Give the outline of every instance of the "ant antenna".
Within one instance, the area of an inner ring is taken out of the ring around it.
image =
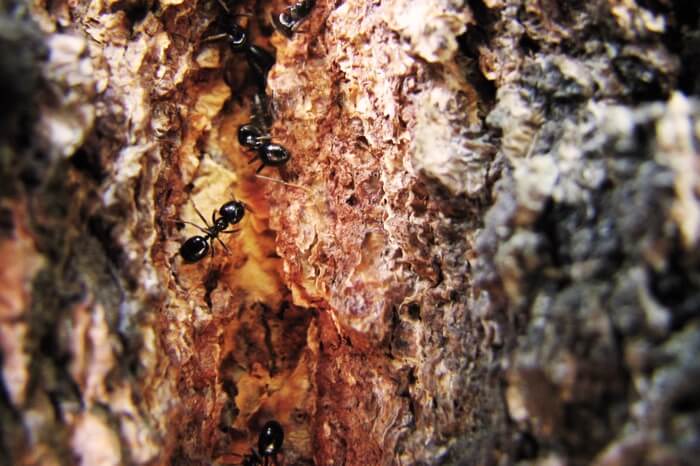
[[[288,186],[306,191],[307,193],[311,193],[313,192],[309,189],[303,186],[296,184],[287,182],[273,178],[258,174],[255,174],[254,176],[265,180],[274,182]]]
[[[193,199],[192,202],[192,204],[194,208],[194,209],[204,224],[209,228],[210,228],[210,225],[209,224],[201,212],[200,212],[195,203]]]
[[[195,223],[184,220],[178,219],[164,219],[163,221],[167,223],[174,224],[184,224],[192,226],[196,228],[206,234],[208,231]]]

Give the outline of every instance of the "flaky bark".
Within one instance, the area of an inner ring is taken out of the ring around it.
[[[329,2],[320,0],[291,41],[271,31],[269,17],[289,4],[280,1],[230,2],[228,14],[217,2],[67,1],[4,4],[0,35],[4,89],[0,245],[4,291],[0,296],[0,345],[2,366],[0,464],[173,465],[238,464],[254,445],[261,425],[276,418],[286,430],[280,464],[354,465],[433,464],[693,464],[700,451],[700,420],[694,378],[700,371],[698,149],[700,141],[698,58],[700,8],[691,2],[597,0],[592,2],[403,0]],[[277,52],[267,83],[275,117],[271,137],[292,152],[291,161],[258,177],[236,138],[237,127],[250,120],[253,85],[245,57],[208,38],[233,21],[246,25],[255,43]],[[193,264],[183,263],[177,250],[200,222],[195,206],[206,216],[233,197],[249,207],[237,234],[222,236],[228,248]]]

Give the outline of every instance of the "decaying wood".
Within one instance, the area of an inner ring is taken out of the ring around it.
[[[0,295],[0,465],[240,465],[266,420],[277,419],[286,431],[280,463],[325,465],[530,464],[573,465],[694,464],[700,451],[700,415],[694,380],[700,370],[699,177],[700,8],[692,2],[647,1],[399,0],[319,0],[291,40],[272,30],[270,16],[288,6],[288,2],[147,0],[3,3],[0,21],[0,80],[7,96],[1,116],[0,248],[3,291]],[[292,160],[257,176],[236,136],[238,126],[249,121],[255,87],[245,56],[212,39],[234,20],[248,29],[255,43],[277,53],[266,87],[273,109],[272,139],[290,149]],[[228,248],[191,265],[182,261],[177,250],[204,217],[234,197],[249,206],[238,234],[221,236]]]

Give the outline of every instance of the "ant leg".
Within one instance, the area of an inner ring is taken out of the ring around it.
[[[223,247],[230,256],[231,252],[227,245],[219,238],[217,236],[216,239]]]
[[[262,175],[256,174],[255,177],[265,180],[281,184],[303,190],[309,193],[313,192],[309,189],[303,186],[296,184],[287,182],[269,177]]]
[[[214,209],[212,213],[212,225],[216,225],[216,209]]]
[[[258,169],[256,171],[256,175],[262,171],[264,169],[265,165],[263,162]]]
[[[211,227],[205,218],[199,210],[194,202],[194,200],[192,203],[195,210],[198,215],[205,225],[209,228],[211,228]]]
[[[258,158],[257,154],[253,159],[248,162],[249,165],[256,162]]]

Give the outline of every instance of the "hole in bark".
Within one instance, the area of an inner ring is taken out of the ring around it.
[[[48,328],[48,332],[41,337],[39,343],[39,348],[41,353],[50,356],[57,354],[59,351],[57,344],[56,338],[52,330]]]
[[[626,86],[628,86],[631,92],[631,97],[645,101],[662,99],[666,97],[663,87],[656,70],[639,59],[635,57],[616,57],[612,62],[614,70]]]
[[[523,34],[519,42],[519,45],[523,50],[526,54],[534,55],[540,51],[540,47],[538,43],[534,40],[527,34]]]
[[[13,232],[15,227],[12,212],[9,208],[0,207],[0,235],[4,237],[9,238],[13,236]]]
[[[662,2],[654,0],[637,0],[636,3],[641,7],[656,13],[668,13],[669,9],[667,5]],[[680,2],[675,2],[678,3]]]
[[[700,3],[694,0],[674,1],[674,11],[677,22],[676,27],[671,30],[668,38],[669,48],[680,55],[681,68],[677,86],[685,93],[696,95],[700,92]]]
[[[700,409],[700,399],[694,389],[692,383],[690,383],[686,386],[688,390],[680,396],[673,402],[672,406],[672,410],[676,412],[683,413],[697,413]]]
[[[496,89],[494,83],[485,77],[479,65],[480,47],[488,47],[488,37],[486,33],[483,29],[476,27],[469,27],[466,32],[457,38],[460,52],[470,60],[465,60],[464,66],[467,70],[467,74],[468,80],[486,103],[488,107],[492,106],[495,99]]]
[[[649,287],[652,294],[661,304],[672,310],[672,329],[677,330],[686,325],[689,320],[697,316],[697,310],[700,305],[700,293],[694,283],[695,277],[691,270],[697,270],[697,265],[688,259],[678,248],[669,254],[669,262],[667,267],[662,273],[652,272]]]
[[[522,460],[533,459],[537,457],[538,453],[539,447],[538,443],[536,439],[531,433],[527,432],[522,432],[518,437],[517,441],[515,457],[516,460]]]
[[[133,25],[143,20],[146,16],[149,10],[150,10],[148,2],[139,2],[126,10],[126,14],[128,19],[130,20]]]
[[[697,29],[700,28],[700,4],[695,0],[675,0],[673,3],[678,23],[682,26],[686,26]]]
[[[490,28],[497,18],[495,14],[487,7],[483,0],[468,0],[468,6],[472,11],[477,24],[484,28]]]
[[[90,177],[99,183],[103,181],[105,175],[102,169],[99,157],[99,155],[88,151],[81,147],[70,159],[73,167]]]
[[[221,277],[221,268],[216,267],[209,270],[204,279],[205,296],[204,297],[205,302],[210,310],[212,307],[211,294],[216,288]],[[226,252],[222,250],[222,254],[226,254]]]
[[[460,52],[466,57],[477,60],[480,54],[479,47],[487,43],[487,37],[484,31],[475,27],[470,27],[465,33],[457,37],[458,44]]]
[[[365,136],[360,136],[356,138],[356,145],[362,148],[366,148],[370,147],[369,142]]]
[[[114,264],[120,264],[124,252],[113,239],[111,233],[113,226],[104,219],[98,216],[93,216],[88,219],[88,229],[90,233],[99,243],[102,247],[108,259]]]
[[[229,433],[233,430],[231,427],[234,423],[240,411],[237,407],[231,400],[227,400],[222,409],[220,415],[219,426],[218,426],[221,431]]]
[[[37,188],[41,185],[44,175],[41,161],[33,160],[28,160],[24,165],[20,167],[19,173],[19,177],[21,181],[29,191]]]
[[[413,320],[418,321],[422,320],[421,314],[421,310],[419,305],[415,303],[413,303],[406,306],[406,310],[409,317]]]
[[[231,378],[224,378],[222,384],[223,390],[231,399],[235,399],[238,394],[238,390],[236,385]],[[221,371],[222,375],[226,375],[225,372],[228,369],[231,362],[235,363],[229,355],[223,362]]]

